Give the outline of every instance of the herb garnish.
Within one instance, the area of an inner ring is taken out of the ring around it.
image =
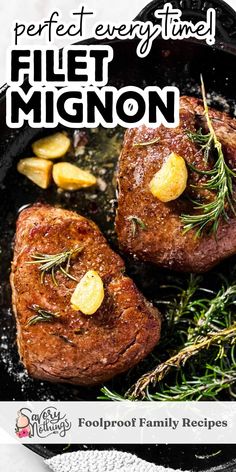
[[[55,318],[59,318],[60,316],[60,314],[58,313],[54,313],[47,310],[46,310],[38,305],[34,304],[28,308],[36,312],[36,315],[32,316],[28,321],[26,324],[26,326],[34,325],[35,324],[39,322],[47,322],[51,321]]]
[[[144,142],[138,142],[133,144],[133,147],[146,146],[158,143],[160,141],[160,137],[156,137],[158,138],[155,138],[152,140]]]
[[[138,217],[132,215],[127,218],[130,222],[131,220],[132,232],[132,236],[134,237],[136,233],[137,229],[137,226],[139,226],[141,230],[145,230],[147,229],[147,225]]]
[[[59,333],[53,333],[50,335],[55,336],[59,338],[65,342],[66,343],[72,345],[70,346],[75,346],[75,343],[70,339],[66,336]]]
[[[235,214],[232,179],[236,177],[236,173],[228,167],[225,161],[221,143],[217,137],[210,118],[207,102],[205,88],[202,76],[201,77],[201,84],[202,94],[206,120],[209,131],[206,135],[202,134],[201,128],[198,133],[194,133],[188,132],[188,137],[194,142],[200,145],[204,153],[205,160],[208,161],[210,152],[215,151],[217,157],[213,168],[208,171],[201,171],[191,165],[190,168],[197,173],[207,176],[209,178],[207,182],[202,184],[203,189],[216,192],[214,200],[207,203],[201,203],[193,201],[195,210],[198,210],[198,214],[192,215],[183,214],[181,218],[184,225],[184,233],[192,229],[196,229],[196,237],[200,236],[206,227],[211,232],[216,233],[218,228],[221,217],[227,222],[229,218],[228,213],[229,208]],[[197,188],[194,184],[192,187]]]
[[[236,382],[236,375],[235,371],[236,365],[232,365],[232,368],[225,368],[216,367],[206,364],[206,373],[199,377],[194,375],[191,380],[186,380],[183,373],[181,373],[180,378],[180,382],[175,385],[165,388],[161,385],[160,391],[150,395],[150,400],[165,401],[181,401],[194,399],[199,401],[203,398],[208,400],[212,399],[215,400],[218,395],[225,390],[228,390],[234,396],[232,389],[233,384]]]
[[[67,277],[73,280],[78,281],[74,277],[69,274],[71,259],[83,250],[83,246],[78,246],[75,248],[70,250],[66,250],[60,253],[54,254],[48,254],[36,253],[31,256],[33,260],[27,263],[30,264],[38,264],[41,272],[41,283],[44,283],[44,278],[46,273],[50,273],[54,284],[57,286],[57,283],[55,274],[55,270],[59,270]]]
[[[107,399],[117,401],[128,399],[133,400],[139,399],[163,401],[182,400],[219,399],[220,395],[225,391],[226,398],[234,399],[236,393],[234,385],[236,380],[236,267],[231,270],[230,278],[226,278],[223,274],[218,274],[214,281],[214,289],[212,290],[207,277],[192,275],[179,279],[171,275],[167,275],[163,285],[159,286],[159,294],[154,303],[162,306],[163,324],[163,335],[158,345],[147,359],[143,361],[141,366],[130,371],[127,386],[121,387],[118,392],[112,391],[105,387],[101,390],[102,394],[98,398],[103,400]]]
[[[141,398],[145,396],[145,392],[150,384],[155,384],[160,381],[167,375],[171,368],[175,367],[177,368],[186,363],[188,359],[198,354],[202,349],[207,349],[211,346],[215,345],[220,350],[227,343],[232,344],[236,342],[236,323],[229,328],[224,329],[214,333],[210,333],[197,343],[189,345],[178,352],[178,353],[167,360],[160,364],[154,369],[141,377],[136,383],[127,393],[127,397],[134,398]]]

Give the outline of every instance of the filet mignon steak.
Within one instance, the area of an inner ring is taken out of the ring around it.
[[[73,212],[40,204],[36,204],[23,210],[20,214],[17,223],[14,254],[11,276],[11,283],[13,294],[13,305],[17,323],[17,340],[21,360],[31,376],[50,381],[86,385],[100,383],[132,367],[148,354],[159,340],[160,332],[160,316],[157,310],[140,294],[132,280],[124,275],[124,264],[121,258],[113,252],[98,228],[93,222]],[[71,260],[70,275],[79,281],[88,270],[97,270],[104,284],[105,294],[103,303],[94,315],[87,316],[71,308],[70,300],[77,283],[58,270],[55,274],[57,285],[53,282],[50,272],[46,273],[42,282],[39,267],[32,262],[32,255],[38,253],[52,255],[71,249],[79,244],[84,249]],[[50,313],[61,315],[46,322],[39,321],[34,324],[29,323],[33,313],[32,309],[35,305]]]
[[[195,229],[184,234],[181,214],[193,215],[195,211],[193,201],[202,198],[208,200],[213,198],[212,192],[201,189],[201,182],[206,181],[206,176],[201,176],[192,170],[188,168],[188,178],[186,191],[177,199],[164,204],[151,193],[149,186],[151,179],[161,168],[167,157],[173,152],[183,157],[187,164],[192,164],[203,172],[212,169],[212,161],[206,162],[201,147],[190,140],[187,130],[195,134],[201,127],[203,134],[208,132],[202,100],[191,97],[182,97],[180,101],[180,123],[177,128],[169,129],[162,126],[156,129],[144,126],[127,130],[125,134],[123,149],[119,159],[118,182],[118,207],[116,219],[116,228],[120,245],[123,251],[133,255],[142,260],[152,262],[160,266],[181,271],[198,272],[203,272],[210,269],[222,260],[236,252],[236,218],[229,214],[229,221],[221,221],[216,234],[204,232],[201,237],[196,238]],[[232,119],[229,115],[210,108],[209,112],[217,137],[222,144],[224,154],[227,164],[232,169],[236,167],[236,119]],[[132,220],[133,216],[141,224],[136,224],[136,231],[133,231]],[[149,145],[138,145],[146,142],[153,143]],[[199,186],[193,189],[192,184]]]

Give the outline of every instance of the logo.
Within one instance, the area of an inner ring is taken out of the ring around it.
[[[17,413],[15,432],[18,438],[32,438],[34,437],[45,438],[52,435],[57,435],[61,437],[66,437],[66,432],[70,430],[72,425],[70,421],[66,418],[66,414],[63,415],[56,407],[50,406],[44,409],[39,413],[34,413],[31,409],[27,408],[21,408]]]

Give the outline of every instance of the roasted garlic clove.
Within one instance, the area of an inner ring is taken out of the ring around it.
[[[181,156],[173,152],[172,152],[167,159],[163,164],[161,168],[154,176],[149,185],[151,193],[162,202],[168,202],[177,199],[185,190],[187,185],[188,173],[185,161]]]
[[[44,189],[48,188],[50,186],[52,179],[52,174],[53,162],[49,161],[35,157],[28,158],[22,159],[18,162],[17,167],[18,172],[24,175],[40,187]]]
[[[71,143],[69,138],[63,133],[59,132],[52,135],[43,138],[36,141],[32,144],[32,150],[36,156],[45,159],[55,159],[63,157],[69,149]]]
[[[78,310],[87,315],[92,315],[98,310],[102,303],[104,298],[104,291],[103,282],[101,278],[97,272],[93,270],[89,270],[83,277],[80,281],[76,287],[74,292],[71,298],[71,305],[74,310]]]
[[[72,190],[70,191],[77,190],[83,188],[89,187],[96,184],[96,178],[90,173],[81,169],[74,165],[66,162],[61,162],[53,165],[53,179],[57,186],[63,189],[68,190]]]

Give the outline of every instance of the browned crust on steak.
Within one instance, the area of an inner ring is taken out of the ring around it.
[[[120,156],[118,177],[119,187],[118,209],[116,220],[116,228],[120,245],[122,250],[136,256],[141,260],[152,262],[160,266],[181,271],[198,272],[203,272],[210,269],[222,260],[236,252],[236,219],[232,215],[228,222],[222,221],[217,232],[217,236],[204,234],[201,238],[196,238],[194,229],[184,235],[180,215],[194,213],[193,205],[186,195],[194,199],[199,198],[199,190],[193,190],[191,184],[199,184],[204,178],[189,170],[189,175],[186,192],[177,200],[166,203],[161,202],[150,193],[149,184],[153,176],[161,167],[164,161],[172,151],[179,154],[189,163],[193,164],[201,170],[209,170],[211,163],[205,164],[203,157],[203,153],[198,146],[191,142],[186,133],[187,129],[195,133],[201,127],[207,132],[206,123],[202,101],[191,97],[182,97],[180,103],[180,124],[177,128],[169,129],[162,126],[156,129],[144,127],[126,130],[123,149]],[[210,113],[217,135],[223,146],[224,154],[230,168],[236,168],[236,121],[225,114],[210,108]],[[141,219],[146,225],[146,230],[142,230],[138,225],[135,235],[132,234],[130,216],[135,216]],[[157,144],[146,146],[132,146],[136,143],[148,142],[156,138],[160,139]],[[206,192],[204,196],[212,199],[213,195]],[[206,191],[200,191],[203,196]]]
[[[12,265],[11,280],[14,310],[17,322],[17,339],[21,360],[31,376],[45,380],[85,385],[90,385],[103,382],[135,365],[151,351],[159,339],[160,333],[160,314],[139,292],[131,279],[123,275],[124,264],[121,258],[111,250],[102,234],[94,223],[70,211],[39,204],[30,207],[22,211],[17,222],[14,257]],[[50,275],[46,275],[44,285],[40,281],[38,265],[26,263],[32,260],[31,255],[35,253],[45,253],[54,254],[76,246],[81,243],[84,250],[72,261],[70,273],[79,281],[86,272],[91,269],[98,271],[104,283],[105,293],[104,301],[94,316],[86,316],[70,307],[70,298],[77,283],[57,271],[58,286],[54,285]],[[49,322],[27,326],[27,322],[34,313],[29,309],[34,303],[52,312],[59,312],[61,317]],[[68,344],[61,336],[66,336],[72,343]]]

